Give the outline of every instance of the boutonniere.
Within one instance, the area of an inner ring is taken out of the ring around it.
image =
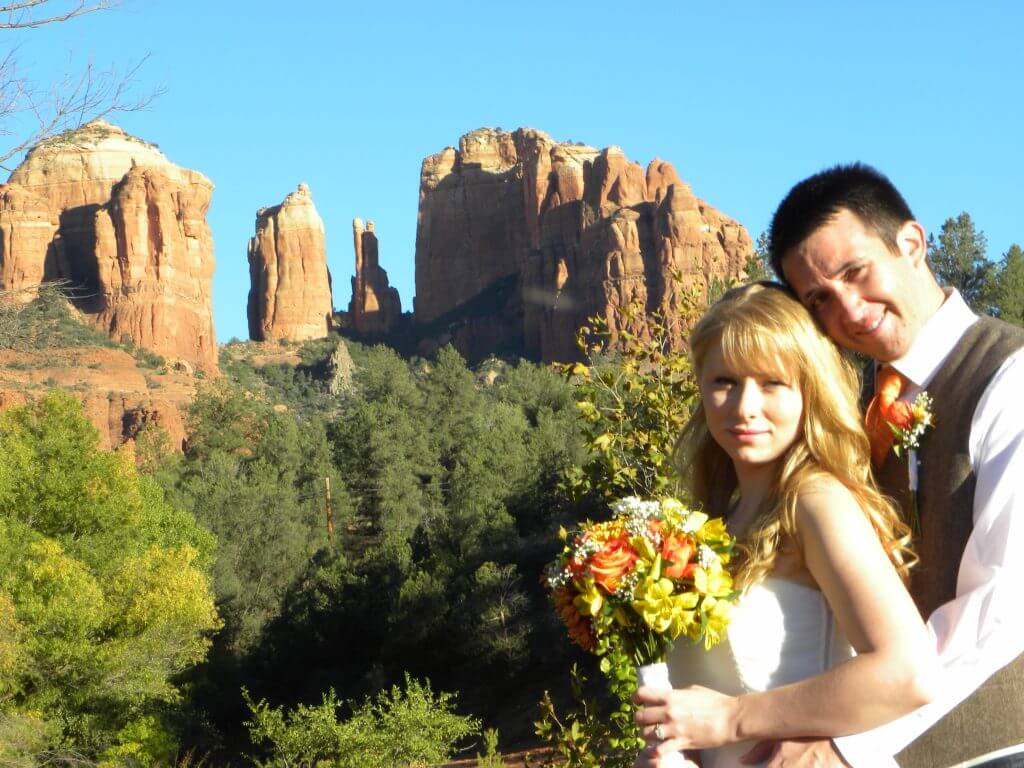
[[[898,458],[905,450],[910,458],[910,452],[919,448],[921,438],[927,429],[934,426],[933,401],[926,391],[921,391],[911,403],[897,401],[892,408],[883,411],[883,418],[893,434],[893,451]],[[911,459],[908,463],[908,482],[911,503],[910,523],[913,539],[919,539],[921,532],[917,494],[918,488],[918,462]]]
[[[934,425],[933,401],[926,391],[921,391],[911,404],[898,401],[883,416],[894,436],[893,445],[893,451],[899,457],[903,451],[915,450],[920,447],[920,440],[926,430]]]
[[[899,399],[908,381],[888,365],[880,370],[878,389],[865,414],[865,424],[871,444],[872,464],[877,468],[883,466],[890,447],[897,458],[919,448],[921,439],[927,429],[934,426],[933,401],[926,391],[921,391],[911,403]],[[909,460],[908,465],[908,481],[911,504],[909,512],[912,531],[915,538],[921,534],[917,503],[918,473],[917,460]]]

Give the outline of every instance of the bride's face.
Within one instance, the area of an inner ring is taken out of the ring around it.
[[[703,365],[699,384],[709,431],[717,443],[725,450],[739,470],[744,466],[759,466],[775,461],[786,452],[800,434],[802,422],[803,398],[797,382],[790,377],[727,364],[718,345],[714,345],[708,352]]]

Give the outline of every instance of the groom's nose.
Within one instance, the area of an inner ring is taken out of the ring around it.
[[[836,303],[841,315],[841,319],[849,323],[856,324],[860,323],[864,315],[865,304],[858,290],[850,286],[841,286],[836,291]]]

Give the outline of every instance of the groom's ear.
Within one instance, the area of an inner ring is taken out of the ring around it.
[[[896,245],[900,254],[909,258],[915,267],[925,263],[927,254],[927,238],[924,229],[920,223],[915,220],[907,220],[898,230],[896,236]]]

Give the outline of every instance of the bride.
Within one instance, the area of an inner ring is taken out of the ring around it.
[[[832,737],[863,731],[894,719],[930,701],[935,647],[904,585],[912,562],[907,527],[871,480],[868,439],[861,424],[856,371],[818,330],[808,312],[779,285],[762,283],[731,290],[711,308],[694,329],[689,344],[702,400],[676,447],[694,496],[709,514],[724,516],[743,547],[736,578],[742,591],[724,642],[708,652],[679,642],[667,661],[675,690],[638,689],[635,699],[642,706],[636,718],[649,745],[638,757],[636,766],[668,765],[666,755],[683,750],[705,768],[732,768],[758,741],[802,737]]]

